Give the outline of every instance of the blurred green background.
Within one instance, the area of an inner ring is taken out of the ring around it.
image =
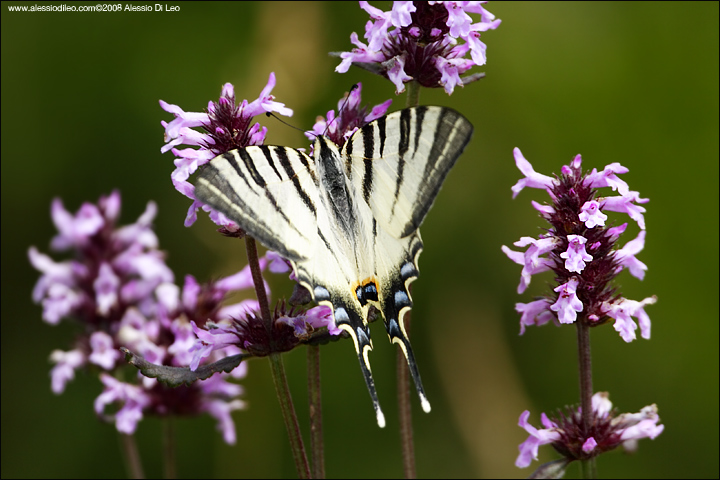
[[[510,188],[520,177],[511,152],[519,146],[538,172],[552,174],[581,152],[587,169],[619,161],[631,171],[622,178],[647,198],[647,247],[638,257],[650,267],[643,283],[624,272],[619,279],[625,297],[640,300],[655,293],[660,301],[647,309],[652,321],[652,339],[625,344],[610,326],[592,331],[595,391],[607,390],[619,410],[632,412],[656,402],[666,430],[657,440],[644,440],[633,457],[615,451],[598,459],[601,477],[718,477],[718,3],[496,3],[486,6],[504,23],[481,37],[488,47],[487,77],[448,96],[440,89],[422,91],[420,103],[447,105],[459,110],[475,124],[475,137],[447,181],[422,230],[425,245],[419,281],[414,284],[413,343],[433,412],[424,415],[413,397],[418,474],[422,477],[511,477],[531,474],[512,465],[526,433],[515,424],[525,408],[538,426],[540,413],[578,402],[574,328],[532,328],[521,338],[514,306],[544,292],[551,277],[536,278],[526,294],[516,295],[520,269],[499,251],[522,236],[537,236],[543,226],[529,203],[546,199],[540,190],[526,190],[513,202]],[[290,123],[307,129],[356,82],[362,81],[364,101],[373,105],[393,97],[392,111],[405,107],[389,82],[359,70],[337,75],[328,51],[350,50],[350,32],[363,32],[368,16],[354,3],[180,3],[176,13],[10,13],[6,6],[32,3],[2,2],[2,477],[124,477],[115,427],[97,421],[91,406],[102,387],[95,374],[79,374],[60,397],[50,392],[48,353],[53,349],[69,349],[75,330],[71,323],[51,327],[41,321],[41,308],[31,302],[31,290],[39,275],[30,267],[26,251],[33,244],[46,253],[55,230],[49,215],[50,200],[59,196],[71,212],[116,188],[123,194],[122,224],[133,222],[151,199],[159,204],[156,231],[178,281],[189,272],[202,281],[238,271],[245,263],[242,244],[219,236],[206,218],[188,229],[182,225],[189,202],[171,186],[172,156],[159,154],[164,139],[160,121],[173,118],[158,107],[159,98],[196,112],[218,97],[223,82],[234,83],[238,98],[255,99],[273,70],[277,76],[276,98],[296,111]],[[376,323],[372,366],[389,427],[378,429],[351,343],[342,341],[321,349],[327,473],[332,477],[398,477],[402,475],[395,398],[395,352]],[[234,414],[238,435],[237,446],[225,446],[210,417],[177,421],[178,473],[183,477],[295,477],[295,473],[266,360],[255,360],[244,383],[250,408]],[[161,421],[148,417],[136,432],[147,476],[162,476]],[[297,349],[284,357],[302,427],[307,427],[305,349]],[[303,135],[273,120],[259,118],[270,130],[267,143],[307,147]],[[274,281],[273,296],[290,296],[290,282]],[[541,461],[557,458],[549,447],[543,447]],[[638,228],[631,222],[625,242],[635,237]],[[580,475],[574,465],[567,476]]]

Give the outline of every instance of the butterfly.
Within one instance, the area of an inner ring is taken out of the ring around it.
[[[404,314],[413,306],[408,286],[419,275],[418,258],[423,247],[419,228],[431,207],[448,173],[470,140],[474,128],[467,119],[452,109],[435,106],[420,106],[391,113],[361,127],[340,147],[321,134],[315,138],[312,158],[303,152],[283,146],[251,146],[227,152],[211,160],[196,178],[195,197],[236,222],[244,231],[291,262],[299,283],[309,291],[315,302],[331,307],[336,325],[351,335],[380,428],[386,424],[379,403],[368,357],[372,347],[368,319],[370,306],[382,311],[386,330],[391,342],[398,344],[405,356],[423,408],[428,413],[430,409],[403,321]]]

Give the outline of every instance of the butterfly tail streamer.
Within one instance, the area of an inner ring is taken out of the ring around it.
[[[386,423],[384,415],[380,406],[368,358],[368,354],[372,349],[370,338],[365,333],[362,328],[358,328],[358,346],[360,350],[358,352],[358,357],[360,365],[368,390],[370,394],[375,412],[378,425],[380,428],[384,428]]]
[[[419,273],[416,267],[417,258],[422,248],[422,243],[418,236],[413,248],[414,253],[409,255],[410,259],[414,257],[415,261],[408,260],[402,267],[400,276],[390,286],[384,293],[381,303],[385,320],[386,331],[391,342],[397,344],[402,350],[405,357],[423,409],[427,414],[432,410],[425,394],[420,375],[409,339],[404,327],[404,316],[411,308],[413,303],[408,288],[409,284],[416,279]]]
[[[416,388],[423,410],[428,414],[431,410],[431,406],[425,394],[420,375],[409,340],[404,331],[400,327],[397,321],[393,319],[386,326],[391,342],[399,345],[405,355],[409,370]]]
[[[373,347],[368,326],[364,320],[361,311],[356,310],[352,305],[346,305],[342,302],[336,300],[332,302],[333,313],[337,327],[347,331],[351,336],[354,342],[361,370],[367,386],[373,405],[376,414],[377,422],[380,428],[385,428],[385,418],[379,403],[374,381],[368,356]]]

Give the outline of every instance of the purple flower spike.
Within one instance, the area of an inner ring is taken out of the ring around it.
[[[584,431],[581,411],[579,407],[558,411],[555,418],[549,419],[544,412],[541,416],[541,422],[545,428],[539,430],[527,422],[530,412],[526,411],[521,414],[519,424],[531,435],[519,447],[520,453],[517,458],[515,465],[520,468],[525,468],[538,458],[538,446],[550,444],[570,462],[576,460],[587,460],[614,449],[622,445],[625,449],[634,447],[637,440],[645,438],[655,439],[663,430],[665,426],[657,424],[660,420],[655,405],[646,406],[640,412],[619,414],[613,409],[607,392],[599,392],[592,396],[593,417],[589,433]]]
[[[452,94],[455,88],[480,78],[483,74],[461,78],[461,75],[474,66],[484,65],[486,61],[486,46],[480,39],[480,33],[496,28],[502,23],[482,6],[483,2],[420,2],[394,1],[391,11],[385,12],[361,0],[360,7],[370,15],[371,20],[367,22],[364,36],[368,41],[367,45],[360,41],[356,32],[351,33],[351,43],[358,47],[349,52],[339,53],[343,61],[335,68],[338,73],[346,73],[352,64],[364,67],[389,79],[396,87],[397,95],[405,90],[404,83],[414,80],[424,87],[433,88],[443,87],[448,94]],[[480,21],[474,23],[469,13],[480,14]],[[470,58],[464,58],[469,52]]]
[[[200,284],[188,275],[181,302],[179,287],[173,283],[174,275],[164,262],[152,224],[158,208],[152,201],[134,224],[117,226],[120,210],[120,194],[114,192],[106,197],[101,197],[96,205],[85,203],[76,215],[69,214],[58,199],[52,203],[52,217],[60,233],[53,239],[52,248],[72,250],[73,261],[56,262],[33,247],[28,252],[30,263],[42,273],[32,293],[33,301],[42,304],[44,320],[52,325],[70,317],[82,327],[73,343],[74,349],[66,352],[55,350],[52,354],[51,389],[56,394],[62,393],[78,368],[90,366],[112,374],[99,376],[106,388],[95,402],[96,413],[109,422],[114,422],[119,432],[134,433],[140,420],[148,415],[192,416],[206,412],[217,418],[225,441],[235,441],[235,430],[229,413],[245,405],[236,397],[243,392],[240,386],[227,383],[227,376],[241,378],[246,370],[245,364],[230,374],[222,373],[207,381],[175,389],[163,386],[153,378],[122,376],[136,379],[127,384],[114,378],[125,367],[119,347],[126,347],[153,363],[179,367],[188,365],[193,359],[191,349],[196,341],[189,321],[208,323],[224,318],[237,306],[221,304],[229,292],[251,286],[248,272],[242,272],[209,285]],[[238,351],[208,352],[212,362]],[[242,316],[252,311],[251,301],[243,304]],[[109,404],[114,404],[114,414],[103,413]]]
[[[337,336],[342,332],[334,323],[331,310],[323,306],[314,307],[306,312],[295,308],[288,309],[281,303],[276,306],[272,321],[272,327],[268,330],[264,321],[253,312],[246,313],[244,316],[236,317],[222,323],[209,322],[202,328],[193,323],[192,328],[198,338],[197,342],[191,349],[194,353],[190,368],[194,371],[202,360],[213,352],[229,348],[239,348],[257,356],[266,356],[274,352],[283,352],[288,351],[309,340],[315,330],[326,328],[329,336]]]
[[[294,113],[282,103],[276,102],[271,92],[276,84],[275,74],[271,72],[267,84],[257,99],[250,102],[243,100],[238,106],[235,96],[234,87],[228,83],[223,86],[218,102],[210,102],[205,113],[183,111],[180,107],[160,101],[160,107],[176,117],[170,122],[161,121],[165,131],[166,145],[161,148],[162,154],[170,150],[176,156],[175,163],[176,168],[171,177],[174,187],[182,194],[193,200],[185,220],[185,225],[189,226],[195,223],[197,210],[201,208],[209,212],[212,221],[232,232],[237,231],[238,226],[223,215],[198,201],[194,198],[194,186],[187,180],[197,169],[219,155],[238,148],[263,144],[267,129],[251,122],[255,116],[269,112],[275,112],[289,117]],[[182,144],[197,147],[179,150],[175,147]],[[192,130],[199,127],[203,132]]]
[[[582,159],[579,154],[567,165],[562,166],[561,175],[553,178],[536,172],[520,150],[515,148],[513,152],[516,164],[524,176],[512,188],[513,198],[526,187],[542,189],[549,193],[550,203],[542,205],[533,200],[532,205],[550,225],[540,238],[522,237],[514,246],[528,248],[523,254],[502,245],[502,251],[514,262],[523,266],[517,293],[523,293],[530,283],[532,276],[550,270],[554,271],[556,284],[555,293],[542,300],[519,305],[515,308],[521,315],[521,335],[527,326],[547,324],[550,316],[560,324],[568,324],[580,321],[590,326],[598,326],[615,319],[615,328],[626,342],[632,341],[639,324],[643,338],[649,338],[650,320],[643,307],[653,303],[655,296],[640,302],[625,299],[619,295],[612,281],[626,267],[633,276],[643,280],[647,266],[635,257],[643,250],[646,234],[642,213],[646,210],[636,203],[647,203],[622,180],[617,176],[628,171],[618,163],[609,164],[601,173],[594,169],[585,175],[582,171]],[[618,248],[617,242],[627,227],[627,223],[618,226],[606,225],[607,217],[603,210],[624,212],[637,221],[641,230],[637,238]],[[601,197],[597,188],[611,187],[622,196]],[[632,317],[638,318],[638,325],[633,321]]]

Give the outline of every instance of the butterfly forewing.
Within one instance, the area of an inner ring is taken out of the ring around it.
[[[419,227],[433,203],[447,174],[469,141],[474,127],[456,111],[441,107],[416,107],[393,113],[361,127],[340,149],[324,137],[316,138],[313,159],[292,148],[271,146],[249,147],[224,154],[212,160],[198,176],[196,197],[236,222],[249,234],[290,260],[300,283],[309,290],[315,301],[331,307],[336,324],[352,336],[363,374],[381,427],[385,422],[376,394],[368,357],[372,345],[368,323],[369,307],[376,306],[382,313],[390,340],[400,346],[406,357],[424,409],[429,409],[411,347],[403,325],[403,316],[413,306],[408,287],[418,276],[417,260],[422,249]]]
[[[312,257],[316,241],[317,210],[319,203],[319,195],[313,161],[302,152],[290,148],[267,146],[252,146],[231,151],[215,158],[207,165],[198,177],[195,189],[196,198],[224,214],[265,245],[291,260],[298,260]]]
[[[455,111],[447,108],[430,106],[411,108],[392,113],[361,128],[344,144],[343,153],[349,162],[348,175],[356,191],[360,192],[383,228],[396,238],[403,238],[417,230],[431,207],[446,176],[469,141],[473,128],[469,121]]]

